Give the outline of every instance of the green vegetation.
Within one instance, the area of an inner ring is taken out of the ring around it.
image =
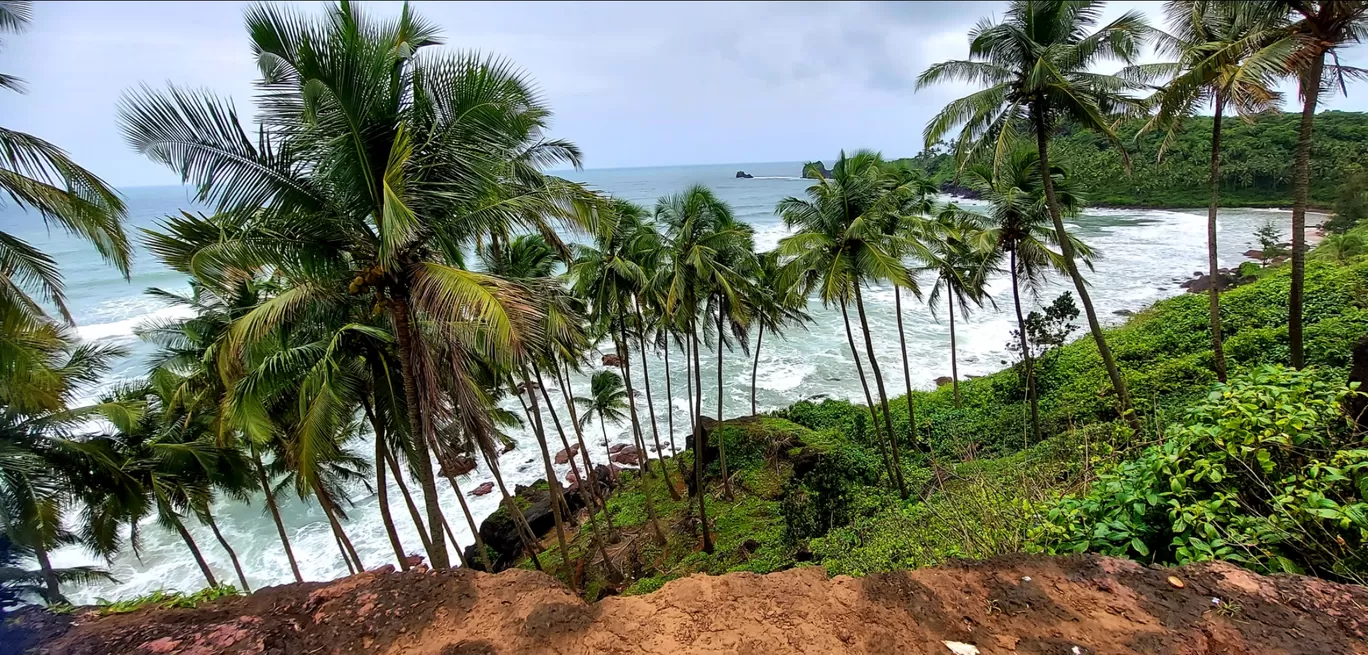
[[[118,614],[127,613],[147,608],[171,609],[176,608],[194,608],[206,603],[226,597],[238,595],[239,591],[230,584],[205,588],[197,592],[187,594],[179,592],[167,592],[159,590],[145,595],[120,601],[112,602],[101,599],[97,601],[97,611],[101,614]]]

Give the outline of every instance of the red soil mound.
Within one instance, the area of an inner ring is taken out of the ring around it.
[[[398,573],[376,572],[332,582],[280,586],[190,610],[148,610],[106,617],[87,614],[40,652],[72,654],[179,653],[404,653],[440,655],[520,653],[952,653],[945,641],[975,645],[980,653],[1168,653],[1181,654],[1260,653],[1368,653],[1368,590],[1299,576],[1262,577],[1226,564],[1206,564],[1170,570],[1149,570],[1129,561],[1089,556],[1062,558],[1016,556],[864,578],[828,578],[820,568],[805,568],[762,576],[742,573],[713,577],[699,575],[673,582],[653,594],[585,603],[546,575],[517,570],[491,575],[461,570]],[[1166,581],[1171,574],[1182,581],[1182,589]]]

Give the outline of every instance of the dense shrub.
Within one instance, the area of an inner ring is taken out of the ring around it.
[[[1032,538],[1049,553],[1094,551],[1167,563],[1183,563],[1216,559],[1237,562],[1263,572],[1307,572],[1363,582],[1368,569],[1368,445],[1352,434],[1339,409],[1344,394],[1356,393],[1320,370],[1297,371],[1269,365],[1232,378],[1228,385],[1217,385],[1205,400],[1193,407],[1186,421],[1167,430],[1161,443],[1146,448],[1138,458],[1116,464],[1100,474],[1086,495],[1065,497],[1049,508]]]

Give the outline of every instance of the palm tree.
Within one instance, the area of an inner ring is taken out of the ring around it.
[[[955,306],[960,306],[962,315],[967,316],[970,310],[970,303],[981,307],[985,299],[992,303],[986,292],[987,275],[995,271],[989,263],[994,250],[975,247],[981,227],[972,215],[963,212],[952,205],[939,216],[935,226],[935,237],[925,241],[929,255],[921,270],[934,274],[935,282],[927,298],[927,303],[934,317],[939,299],[945,296],[949,319],[952,383],[955,407],[961,407],[961,396],[958,381],[956,332],[955,327]]]
[[[778,251],[773,250],[758,254],[756,258],[755,280],[749,287],[751,293],[747,302],[753,309],[753,319],[757,329],[750,389],[751,415],[757,414],[756,393],[756,382],[761,348],[766,329],[777,336],[782,336],[788,327],[804,325],[812,319],[806,312],[807,297],[794,286],[783,286]]]
[[[1208,0],[1172,0],[1164,5],[1170,31],[1153,31],[1157,53],[1175,60],[1169,63],[1134,65],[1120,74],[1145,82],[1160,77],[1167,80],[1153,100],[1159,109],[1141,131],[1165,130],[1167,142],[1198,110],[1210,102],[1214,109],[1210,169],[1211,196],[1208,208],[1208,260],[1210,277],[1217,280],[1219,263],[1216,237],[1220,187],[1221,130],[1223,113],[1228,106],[1248,122],[1261,113],[1277,109],[1282,98],[1272,88],[1282,74],[1290,40],[1276,30],[1285,12],[1273,8],[1272,3],[1227,3]],[[1210,320],[1214,369],[1220,382],[1226,380],[1226,364],[1223,350],[1220,317],[1220,289],[1214,283],[1209,290]]]
[[[925,259],[926,249],[923,240],[929,226],[928,216],[933,212],[938,186],[920,170],[900,163],[893,163],[887,169],[891,186],[884,192],[883,209],[886,224],[885,231],[898,235],[896,244],[900,246],[900,259]],[[895,313],[899,337],[899,348],[904,376],[906,401],[909,413],[909,438],[914,447],[930,448],[919,442],[915,409],[901,299],[902,287],[894,284]],[[918,299],[921,295],[915,285],[909,288]]]
[[[29,596],[37,596],[49,604],[65,603],[64,597],[52,595],[47,583],[49,572],[24,569],[25,561],[35,554],[11,540],[5,532],[0,531],[0,611],[9,612],[23,604]],[[81,584],[113,579],[107,573],[93,567],[79,566],[51,570],[49,575],[60,584]]]
[[[1034,134],[1042,169],[1049,170],[1049,139],[1054,130],[1064,121],[1099,133],[1125,154],[1107,115],[1136,108],[1139,102],[1124,94],[1141,86],[1113,75],[1093,73],[1094,66],[1109,59],[1132,65],[1150,29],[1141,14],[1132,10],[1094,31],[1102,12],[1102,1],[1014,0],[999,23],[982,19],[970,33],[970,59],[935,63],[918,77],[918,89],[951,80],[986,85],[984,89],[947,104],[926,126],[923,137],[929,146],[959,127],[955,153],[962,168],[982,154],[998,168],[1016,147],[1019,133]],[[1052,176],[1042,176],[1046,202],[1069,275],[1084,306],[1091,332],[1117,397],[1120,412],[1138,434],[1141,426],[1131,407],[1127,388],[1103,333],[1065,227]]]
[[[1292,264],[1289,300],[1289,343],[1292,366],[1299,369],[1304,365],[1302,306],[1303,302],[1306,248],[1305,239],[1305,218],[1309,199],[1311,146],[1315,112],[1322,92],[1338,87],[1342,93],[1347,93],[1347,79],[1363,77],[1364,70],[1340,65],[1338,56],[1341,50],[1359,42],[1368,32],[1368,0],[1288,0],[1275,6],[1291,10],[1293,45],[1286,65],[1299,79],[1299,92],[1303,105],[1293,165]],[[1326,64],[1327,55],[1334,63]]]
[[[828,180],[814,165],[804,172],[819,181],[807,189],[808,199],[790,197],[779,201],[776,211],[796,234],[781,240],[778,249],[785,262],[785,281],[799,286],[807,296],[814,290],[825,305],[839,304],[845,321],[847,336],[870,410],[876,438],[889,474],[889,480],[904,498],[908,493],[901,471],[901,459],[891,421],[882,374],[876,360],[861,291],[863,284],[883,279],[895,285],[911,288],[914,284],[901,259],[905,242],[886,229],[889,222],[887,193],[891,180],[881,156],[871,151],[859,151],[848,157],[843,151]],[[865,345],[865,352],[878,392],[879,405],[874,404],[849,324],[848,307],[854,301]],[[879,409],[883,414],[883,434],[889,439],[886,445],[880,432]]]
[[[259,137],[244,134],[232,103],[207,94],[174,87],[160,93],[147,88],[127,95],[119,111],[124,134],[135,149],[172,168],[197,188],[197,198],[221,213],[252,216],[252,231],[201,252],[194,265],[205,268],[269,264],[289,287],[233,324],[233,351],[343,293],[369,296],[378,312],[388,317],[398,357],[414,466],[426,505],[429,559],[435,568],[448,566],[431,456],[448,451],[438,427],[449,418],[459,422],[459,433],[487,451],[494,449],[494,423],[471,374],[477,352],[516,355],[525,346],[530,308],[518,286],[462,267],[463,253],[488,235],[528,228],[554,239],[550,217],[572,220],[567,207],[587,195],[579,187],[541,173],[542,167],[564,161],[578,166],[579,151],[570,143],[542,138],[551,114],[528,80],[507,62],[470,53],[417,54],[439,40],[436,28],[405,7],[397,20],[373,20],[343,1],[320,20],[278,6],[254,5],[245,14],[262,77],[258,82]],[[438,341],[421,344],[420,332]]]
[[[629,395],[621,375],[609,370],[603,370],[594,373],[590,381],[590,395],[586,397],[574,397],[572,403],[584,411],[579,420],[581,429],[587,427],[596,417],[601,427],[604,446],[610,472],[613,470],[609,441],[606,427],[609,422],[619,425],[628,418],[627,413],[630,408]],[[665,543],[665,537],[652,508],[647,518],[657,543]],[[611,519],[605,502],[604,509],[605,516]],[[642,493],[649,495],[648,490]]]
[[[688,336],[692,365],[694,457],[694,481],[699,503],[699,521],[702,528],[702,550],[710,554],[714,549],[706,515],[706,485],[703,473],[706,447],[702,433],[702,398],[699,332],[699,320],[707,318],[706,312],[710,300],[718,311],[719,377],[720,372],[724,314],[730,309],[742,312],[743,273],[728,267],[741,257],[737,250],[753,250],[753,232],[749,226],[736,221],[729,206],[703,185],[695,185],[681,193],[659,199],[655,209],[655,218],[665,226],[665,246],[669,259],[664,309],[682,324]],[[730,497],[730,485],[725,464],[725,447],[718,433],[718,447],[725,493]],[[722,417],[719,379],[719,429]]]
[[[79,166],[59,147],[38,137],[0,127],[0,207],[4,206],[4,196],[21,208],[35,210],[48,226],[57,226],[92,243],[103,258],[128,278],[131,249],[122,225],[126,211],[122,198],[99,177]],[[67,323],[73,320],[66,304],[63,281],[54,259],[15,236],[0,230],[0,305],[19,307],[32,321],[45,316],[41,304],[29,294],[36,291],[58,311]],[[31,5],[28,1],[13,0],[0,4],[0,32],[22,32],[31,21]],[[25,92],[24,80],[0,73],[0,88],[21,93]],[[20,362],[0,348],[0,375],[9,375],[18,368],[9,367]]]
[[[1032,432],[1037,443],[1042,439],[1041,434],[1033,355],[1028,343],[1020,293],[1024,285],[1035,297],[1040,290],[1049,271],[1068,274],[1062,255],[1054,250],[1057,233],[1052,229],[1041,183],[1038,152],[1033,148],[1020,148],[996,170],[989,164],[972,165],[965,170],[965,183],[978,192],[989,205],[987,213],[978,219],[987,226],[979,237],[981,244],[996,253],[1007,256],[1020,347],[1023,359],[1028,399],[1031,409]],[[1059,201],[1065,216],[1075,216],[1082,204],[1071,190],[1062,170],[1057,167],[1052,171]],[[1072,249],[1091,270],[1094,253],[1084,242],[1069,234]]]

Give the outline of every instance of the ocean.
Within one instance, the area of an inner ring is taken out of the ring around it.
[[[1098,313],[1107,323],[1123,320],[1120,315],[1182,292],[1177,283],[1206,267],[1205,208],[1186,211],[1095,209],[1071,221],[1071,230],[1097,250],[1096,270],[1087,274]],[[160,265],[139,245],[130,281],[102,262],[91,247],[56,230],[48,231],[37,216],[10,206],[0,209],[0,227],[53,255],[60,264],[80,338],[124,343],[132,353],[115,367],[106,383],[142,375],[149,348],[134,336],[134,328],[147,319],[180,313],[143,294],[148,287],[188,291],[184,277]],[[754,226],[758,250],[770,250],[788,233],[772,209],[780,198],[801,195],[810,182],[799,178],[800,162],[587,170],[561,174],[598,190],[646,205],[698,182],[707,185],[730,204],[738,218]],[[823,396],[863,401],[838,311],[813,304],[809,310],[815,322],[778,338],[766,333],[760,356],[757,401],[760,411],[776,409],[806,398]],[[64,548],[53,555],[55,566],[93,564],[106,567],[117,580],[66,589],[73,602],[125,598],[159,589],[196,590],[205,582],[180,539],[149,520],[141,528],[142,545],[138,555],[127,549],[107,563],[76,548]],[[263,502],[224,502],[214,508],[222,531],[235,548],[253,588],[292,581],[288,565]],[[1005,279],[995,279],[990,286],[995,305],[956,318],[960,377],[989,374],[1006,366],[1012,318],[1010,288]],[[324,580],[347,574],[323,514],[317,507],[283,496],[281,510],[305,579]],[[943,305],[933,315],[924,304],[903,298],[913,388],[933,390],[935,378],[950,374],[948,323]],[[380,521],[376,496],[360,486],[352,490],[347,530],[367,568],[393,562],[393,552]],[[866,292],[873,340],[891,394],[904,388],[891,287],[875,287]],[[165,215],[199,211],[186,187],[126,188],[130,233],[135,238]],[[1276,210],[1223,210],[1218,227],[1222,266],[1236,266],[1254,244],[1253,230],[1269,218],[1287,226],[1289,213]],[[675,399],[665,399],[664,366],[658,357],[649,362],[657,414],[664,432],[666,410],[674,413],[676,441],[681,448],[688,426],[681,352],[671,354]],[[726,352],[723,365],[725,415],[749,414],[751,360],[739,352]],[[530,432],[514,433],[519,447],[502,457],[501,466],[509,484],[527,484],[543,476],[539,452]],[[220,581],[236,583],[229,560],[207,529],[186,521]],[[441,485],[441,504],[462,547],[472,541],[449,486]],[[420,539],[397,499],[393,513],[403,543],[410,552],[421,552]],[[703,355],[704,411],[715,412],[715,356]],[[468,499],[478,520],[495,510],[498,493]],[[465,492],[492,478],[482,466],[458,480]],[[611,443],[631,442],[628,425],[608,426]],[[1058,278],[1039,297],[1045,304],[1071,285]],[[587,393],[587,378],[574,383],[576,394]],[[595,425],[585,437],[594,449],[598,431]],[[355,451],[371,453],[369,444],[356,443]],[[736,179],[738,169],[756,177]]]

